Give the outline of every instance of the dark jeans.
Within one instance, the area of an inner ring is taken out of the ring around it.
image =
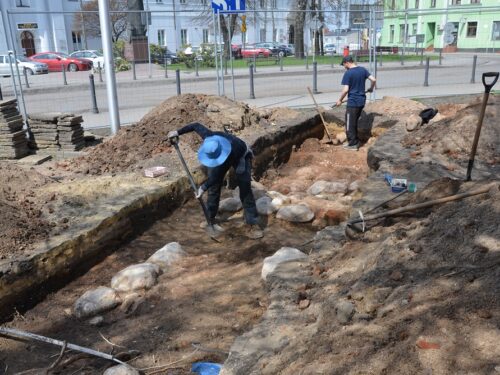
[[[358,121],[361,115],[364,106],[360,107],[347,107],[346,112],[345,118],[346,128],[346,133],[349,147],[358,144],[359,142],[357,128],[358,130]]]
[[[251,170],[252,166],[250,157],[246,159],[245,171],[241,174],[235,174],[237,184],[239,188],[240,195],[240,199],[243,205],[245,222],[250,225],[257,224],[258,218],[258,213],[256,207],[255,200],[251,188]],[[208,190],[207,207],[210,219],[214,220],[218,211],[221,191],[223,180],[221,182],[215,185],[211,186]],[[210,173],[210,169],[209,167],[208,173]]]

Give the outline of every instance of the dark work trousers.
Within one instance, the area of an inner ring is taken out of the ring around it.
[[[252,169],[251,157],[246,157],[245,170],[242,174],[235,174],[240,193],[240,198],[244,211],[245,222],[250,225],[258,224],[258,213],[256,207],[255,200],[251,188],[251,167]],[[208,190],[207,207],[210,219],[213,221],[217,214],[219,206],[222,182],[211,186]],[[210,167],[207,172],[210,173]]]
[[[358,121],[361,115],[364,106],[360,107],[351,107],[347,106],[345,117],[346,129],[346,133],[349,147],[358,144],[359,142],[357,128],[358,130]]]

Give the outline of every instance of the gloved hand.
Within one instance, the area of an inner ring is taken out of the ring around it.
[[[176,131],[170,131],[167,136],[169,139],[178,138],[179,136],[178,132]]]
[[[199,186],[197,191],[195,195],[196,199],[197,199],[201,198],[205,191],[202,186]]]

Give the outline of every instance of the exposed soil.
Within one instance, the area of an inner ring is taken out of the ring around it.
[[[482,105],[482,97],[478,97],[467,105],[453,104],[443,104],[436,106],[439,110],[438,118],[406,136],[402,143],[407,147],[415,147],[416,151],[421,154],[431,153],[445,155],[456,161],[463,162],[468,160]],[[500,137],[500,128],[497,123],[500,112],[500,98],[491,94],[486,109],[477,151],[476,159],[491,165],[500,163],[500,146],[498,141]]]
[[[111,205],[118,194],[126,195],[155,183],[141,176],[144,168],[160,165],[167,167],[170,177],[182,172],[176,156],[171,155],[173,150],[166,140],[167,133],[191,122],[198,121],[213,129],[222,130],[227,129],[239,135],[245,135],[258,129],[262,130],[297,116],[298,112],[290,109],[276,109],[262,113],[252,110],[246,105],[221,97],[187,94],[169,99],[146,115],[138,124],[121,129],[117,135],[94,147],[85,148],[86,155],[78,158],[46,163],[31,167],[6,161],[0,161],[0,236],[0,260],[22,255],[30,255],[38,243],[58,234],[99,212],[102,205]],[[190,168],[198,165],[196,153],[201,139],[195,134],[184,135],[180,146]]]

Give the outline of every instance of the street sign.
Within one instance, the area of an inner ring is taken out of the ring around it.
[[[352,23],[354,25],[363,25],[365,24],[365,20],[362,18],[353,18]]]
[[[212,0],[211,6],[212,5],[213,12],[217,14],[220,10],[226,13],[240,13],[245,12],[246,7],[245,4],[245,0]]]
[[[36,23],[18,23],[17,26],[18,30],[33,29],[38,29],[38,24]]]

